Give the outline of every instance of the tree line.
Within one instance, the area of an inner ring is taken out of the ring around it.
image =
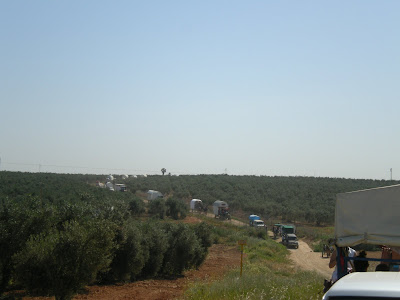
[[[200,199],[209,205],[218,200],[226,201],[232,211],[240,211],[249,214],[253,213],[261,216],[265,219],[280,219],[293,222],[298,221],[319,224],[333,224],[336,198],[336,194],[358,190],[386,186],[400,183],[398,181],[357,179],[310,177],[260,176],[199,175],[195,176],[188,175],[182,176],[167,176],[156,175],[144,177],[129,178],[126,183],[131,192],[155,189],[166,195],[171,195],[188,200],[193,198]]]

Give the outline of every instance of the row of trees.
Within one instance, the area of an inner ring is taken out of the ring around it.
[[[168,176],[155,175],[146,177],[130,178],[125,182],[132,192],[153,189],[159,190],[164,194],[172,194],[176,197],[186,199],[197,198],[210,205],[216,200],[222,200],[228,203],[231,210],[257,214],[266,218],[281,218],[286,221],[304,221],[317,224],[326,223],[333,223],[334,215],[336,194],[344,192],[390,185],[400,183],[396,181],[354,179],[334,178],[263,176],[230,176],[226,175]]]
[[[119,193],[93,187],[89,185],[79,176],[47,174],[31,174],[0,172],[0,179],[8,184],[0,186],[0,295],[9,288],[15,287],[43,295],[55,295],[57,299],[69,299],[83,287],[90,283],[122,282],[148,278],[180,275],[185,270],[198,267],[204,260],[211,244],[211,227],[205,224],[190,225],[168,222],[168,216],[175,219],[184,218],[188,209],[179,198],[162,199],[152,202],[146,207],[141,199],[130,193]],[[144,221],[141,215],[147,210],[152,217]]]
[[[222,200],[228,202],[231,210],[261,215],[264,219],[271,218],[281,218],[285,221],[304,221],[319,224],[324,223],[328,224],[333,223],[336,194],[344,192],[390,185],[400,183],[396,181],[332,178],[265,176],[231,176],[225,175],[167,176],[155,175],[146,177],[130,178],[123,181],[128,186],[128,193],[116,193],[113,197],[125,202],[132,202],[131,211],[144,212],[144,206],[142,201],[133,201],[137,192],[145,192],[150,189],[160,190],[164,195],[173,195],[173,199],[185,199],[188,207],[188,201],[193,198],[201,199],[205,204],[210,206],[215,200]],[[110,192],[100,189],[91,192],[87,196],[88,184],[104,179],[104,175],[77,175],[35,174],[0,172],[0,178],[4,184],[0,185],[0,194],[17,198],[28,194],[35,195],[52,203],[71,200],[79,194],[80,197],[93,197],[97,199],[104,200],[110,197]],[[148,211],[162,218],[166,216],[182,217],[186,214],[183,203],[177,204],[165,202],[161,203],[156,202]],[[172,206],[172,211],[168,210],[167,204]],[[179,208],[179,212],[174,211],[173,207]],[[51,188],[57,186],[56,191]],[[124,180],[117,177],[117,180]]]

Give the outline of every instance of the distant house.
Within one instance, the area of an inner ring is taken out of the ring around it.
[[[163,198],[163,194],[161,192],[153,190],[148,190],[147,195],[147,200],[151,200],[149,201],[159,198]]]

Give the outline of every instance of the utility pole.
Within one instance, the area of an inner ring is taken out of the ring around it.
[[[390,168],[390,179],[392,182],[392,168]]]

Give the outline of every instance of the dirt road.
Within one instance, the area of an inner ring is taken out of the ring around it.
[[[289,249],[290,253],[290,258],[299,268],[303,270],[314,271],[320,274],[325,278],[330,279],[334,269],[330,269],[328,265],[329,263],[329,258],[322,257],[320,252],[313,252],[312,250],[306,242],[299,240],[299,249]],[[245,223],[237,220],[231,219],[233,220],[228,221],[238,226],[249,226]],[[208,212],[207,217],[214,217],[214,215]],[[274,234],[270,231],[268,231],[270,237],[272,238]],[[275,241],[280,242],[280,238]]]
[[[235,225],[238,226],[245,226],[249,224],[247,223],[245,223],[235,219],[230,219],[232,220],[220,220],[223,222],[230,222],[230,223]],[[212,213],[207,213],[207,215],[206,216],[211,218],[215,218],[215,215]]]
[[[315,271],[319,273],[327,279],[331,278],[331,273],[332,275],[333,269],[328,268],[329,258],[322,258],[321,253],[317,252],[313,252],[306,242],[299,240],[299,249],[289,249],[290,253],[290,259],[303,270]]]
[[[329,258],[322,257],[320,252],[314,252],[305,241],[299,240],[299,245],[298,249],[288,249],[290,252],[290,258],[299,268],[303,270],[314,271],[322,275],[325,279],[330,279],[334,269],[330,269],[328,265],[329,263]],[[268,231],[270,237],[273,238],[273,233],[270,231]],[[276,242],[280,242],[282,238],[278,238]]]

